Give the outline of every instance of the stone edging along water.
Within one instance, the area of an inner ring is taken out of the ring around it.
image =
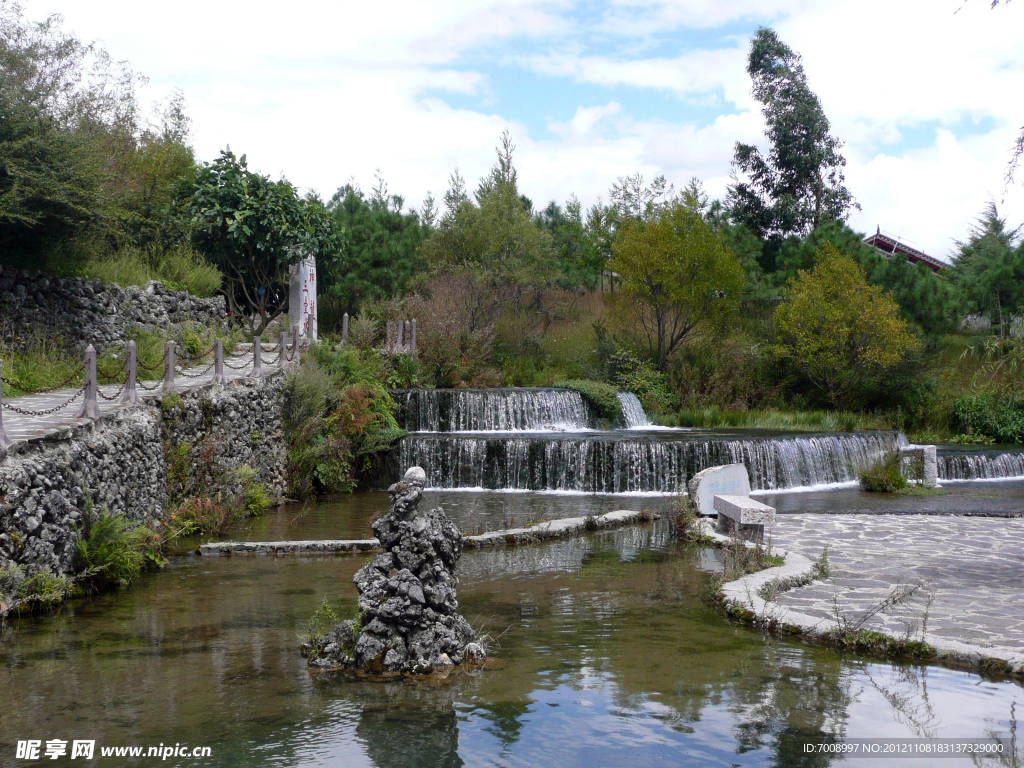
[[[501,530],[463,537],[463,548],[472,549],[529,544],[550,539],[563,538],[588,532],[657,520],[658,515],[643,511],[619,510],[598,516],[569,518],[540,523],[534,526]],[[251,542],[217,542],[200,545],[196,553],[204,556],[240,554],[276,555],[295,554],[344,554],[381,551],[376,539],[358,540],[318,540]]]
[[[783,606],[762,596],[766,588],[775,594],[819,580],[818,564],[798,553],[773,548],[772,554],[784,556],[785,564],[759,571],[721,585],[719,593],[728,613],[750,623],[829,644],[835,644],[835,633],[840,630],[840,623],[833,619],[820,619]],[[954,666],[1024,677],[1024,654],[1005,648],[988,648],[939,637],[927,632],[922,639],[928,648],[921,658],[945,663]],[[717,532],[711,519],[701,519],[703,540],[719,548],[733,543],[732,539]],[[888,639],[898,644],[901,639],[887,634]]]

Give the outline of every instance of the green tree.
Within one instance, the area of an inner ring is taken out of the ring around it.
[[[761,238],[808,232],[828,219],[845,220],[851,207],[858,207],[844,183],[842,143],[829,133],[830,126],[817,96],[810,90],[800,56],[781,41],[774,30],[761,27],[752,39],[747,70],[753,81],[753,96],[762,103],[770,148],[766,157],[756,146],[736,142],[734,157],[735,183],[730,187],[728,201],[733,219],[747,226]]]
[[[813,270],[802,270],[792,282],[785,302],[776,310],[775,318],[780,338],[778,351],[793,362],[826,397],[833,407],[849,405],[859,390],[872,379],[894,368],[921,345],[899,314],[899,305],[879,287],[869,285],[855,260],[826,243],[822,247]]]
[[[492,325],[503,310],[509,309],[518,314],[528,307],[540,310],[537,317],[543,317],[544,290],[553,286],[557,273],[552,264],[550,237],[537,226],[531,214],[532,207],[519,190],[517,172],[512,161],[515,148],[506,130],[496,151],[497,159],[489,174],[482,179],[475,194],[475,204],[466,194],[464,181],[457,171],[452,174],[449,191],[444,196],[445,209],[436,229],[424,244],[423,253],[429,268],[435,273],[456,274],[465,287],[460,295],[470,332]]]
[[[189,215],[197,247],[223,272],[229,308],[235,317],[245,321],[253,334],[258,335],[288,307],[288,267],[306,257],[316,257],[320,275],[335,273],[342,248],[342,240],[323,204],[315,197],[301,198],[294,187],[284,179],[274,182],[267,177],[248,170],[245,155],[238,158],[229,150],[223,150],[216,161],[197,168],[192,179],[180,189],[181,201]]]
[[[403,212],[404,199],[399,195],[389,193],[385,182],[378,172],[377,183],[369,200],[357,185],[347,184],[339,188],[327,205],[335,222],[346,234],[346,252],[343,270],[335,276],[330,291],[344,311],[354,314],[363,302],[386,299],[406,293],[414,276],[425,268],[418,251],[432,230],[415,211]]]
[[[1022,227],[1008,228],[1006,220],[1000,217],[995,202],[990,202],[971,230],[967,242],[957,242],[958,248],[953,261],[953,279],[965,302],[967,311],[986,315],[1000,326],[1009,322],[1010,316],[1024,310],[1024,245],[1020,236]]]
[[[53,120],[29,104],[12,102],[8,94],[0,92],[0,255],[5,262],[25,263],[44,255],[58,244],[75,236],[92,222],[96,214],[97,196],[100,179],[98,169],[92,162],[85,143],[75,135],[59,130]]]
[[[183,232],[169,230],[167,212],[175,184],[194,164],[183,98],[179,92],[170,102],[157,126],[142,118],[137,92],[147,82],[124,62],[115,62],[99,45],[83,42],[62,29],[62,18],[55,15],[37,23],[25,19],[19,5],[0,1],[0,242],[4,260],[41,265],[49,255],[87,259],[128,243],[142,245],[157,238],[179,240]]]
[[[949,271],[937,272],[922,264],[911,262],[900,254],[888,255],[864,243],[864,236],[841,222],[830,220],[804,237],[789,237],[779,245],[776,258],[776,271],[770,275],[772,284],[781,289],[801,271],[814,267],[824,244],[829,244],[837,250],[854,258],[865,274],[868,282],[890,293],[899,304],[902,318],[914,323],[928,335],[933,337],[954,331],[961,312],[961,301],[957,290],[947,275]]]
[[[587,288],[594,289],[599,283],[605,259],[601,252],[599,244],[595,242],[584,221],[581,202],[573,195],[567,202],[564,209],[553,201],[537,215],[536,221],[541,230],[549,235],[557,263],[559,275],[557,281],[561,287],[569,289]]]
[[[624,222],[615,240],[610,267],[620,275],[622,290],[615,296],[635,320],[658,370],[663,372],[673,352],[702,330],[711,331],[722,326],[733,317],[744,288],[744,272],[739,260],[727,248],[723,240],[699,214],[681,203],[658,209],[648,221],[633,218]]]

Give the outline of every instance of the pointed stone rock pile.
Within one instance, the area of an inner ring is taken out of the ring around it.
[[[401,481],[389,487],[391,510],[371,526],[385,552],[357,572],[353,579],[358,591],[359,618],[342,622],[322,638],[305,644],[302,649],[311,666],[323,668],[349,667],[376,673],[412,672],[424,673],[483,658],[485,654],[468,622],[458,613],[456,565],[462,551],[462,535],[441,508],[422,515],[417,510],[427,476],[420,467],[412,467]]]

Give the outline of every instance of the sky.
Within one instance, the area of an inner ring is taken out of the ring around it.
[[[935,256],[948,259],[989,200],[1014,225],[1024,222],[1024,167],[1008,189],[1003,176],[1024,115],[1024,0],[990,9],[989,0],[477,0],[390,2],[187,0],[158,4],[127,0],[22,0],[30,19],[58,12],[80,38],[97,41],[151,80],[140,96],[155,102],[183,90],[199,157],[211,161],[225,146],[247,157],[250,167],[327,197],[352,178],[368,192],[377,170],[408,207],[419,206],[428,191],[440,200],[456,166],[472,187],[491,165],[503,129],[511,132],[521,189],[538,207],[576,195],[586,206],[603,197],[618,177],[639,172],[649,179],[662,174],[679,188],[697,176],[713,197],[725,197],[735,141],[764,145],[763,119],[745,70],[749,40],[759,26],[771,26],[803,58],[805,72],[845,150],[847,186],[861,206],[849,222],[862,232],[886,231]]]

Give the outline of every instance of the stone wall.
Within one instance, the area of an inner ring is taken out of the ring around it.
[[[38,336],[60,336],[68,348],[82,349],[90,343],[100,347],[110,343],[124,341],[128,332],[134,329],[154,329],[165,332],[174,326],[189,322],[198,323],[210,328],[226,328],[228,319],[224,298],[220,296],[206,299],[196,297],[185,291],[169,290],[156,281],[143,288],[133,286],[123,289],[116,285],[75,277],[52,277],[39,272],[23,271],[0,267],[0,337],[4,342],[21,346]]]
[[[110,510],[159,530],[168,509],[168,456],[178,445],[188,444],[187,458],[197,472],[200,465],[211,465],[218,480],[234,468],[250,466],[273,497],[283,497],[285,452],[281,422],[280,391],[284,376],[278,373],[261,380],[241,380],[223,387],[204,386],[182,393],[157,397],[139,405],[124,406],[93,421],[66,427],[44,437],[16,444],[0,464],[0,568],[20,563],[28,573],[44,567],[57,575],[71,573],[78,533],[88,508]]]

